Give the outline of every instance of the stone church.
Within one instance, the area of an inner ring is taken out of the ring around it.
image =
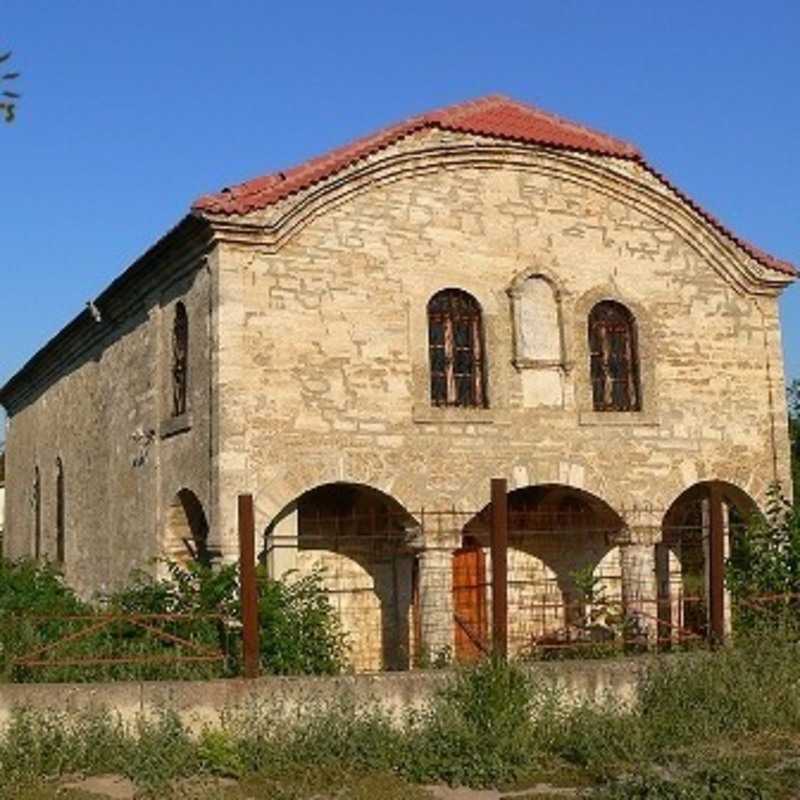
[[[731,519],[763,504],[771,482],[791,490],[778,296],[797,276],[794,267],[739,238],[653,168],[633,145],[505,97],[494,96],[419,115],[301,165],[209,194],[15,374],[0,391],[8,415],[6,556],[54,560],[83,596],[112,589],[157,558],[224,562],[237,558],[236,495],[253,493],[266,566],[276,576],[319,566],[349,635],[356,668],[402,668],[423,651],[467,653],[484,635],[488,597],[485,510],[491,477],[508,478],[510,510],[527,520],[513,526],[508,577],[512,643],[517,648],[575,623],[576,574],[593,575],[610,597],[645,608],[665,597],[674,629],[692,628],[691,609],[679,598],[702,571],[703,486],[722,484]],[[693,545],[680,530],[701,531]]]

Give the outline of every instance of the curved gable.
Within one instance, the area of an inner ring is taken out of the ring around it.
[[[762,276],[770,288],[780,287],[798,274],[796,268],[788,262],[770,255],[734,234],[649,165],[636,147],[624,141],[502,96],[492,96],[424,114],[380,131],[292,169],[261,177],[198,199],[193,206],[194,213],[214,219],[224,227],[230,227],[234,219],[275,208],[301,204],[324,185],[339,188],[343,177],[355,182],[369,170],[373,179],[380,179],[380,170],[375,170],[376,162],[390,169],[394,160],[387,151],[400,141],[426,130],[461,134],[468,140],[484,140],[484,152],[476,154],[478,158],[491,155],[492,142],[513,152],[513,144],[524,144],[567,156],[590,158],[604,169],[629,178],[628,191],[639,191],[640,195],[629,200],[647,204],[647,190],[673,204],[685,206],[684,215],[703,222],[711,235],[717,235],[723,248],[735,248],[742,260],[747,282],[757,282]],[[439,154],[442,165],[452,156],[464,156],[457,151]],[[293,215],[284,213],[273,225],[276,229]],[[776,275],[760,276],[759,266]]]

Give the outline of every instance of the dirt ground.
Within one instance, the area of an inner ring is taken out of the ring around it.
[[[197,780],[181,781],[171,786],[169,790],[150,793],[137,788],[130,780],[118,775],[102,775],[83,778],[75,777],[28,787],[19,787],[18,800],[137,800],[151,797],[168,798],[176,800],[552,800],[581,797],[580,789],[556,786],[541,783],[513,791],[489,790],[478,790],[461,787],[454,788],[440,785],[415,786],[390,775],[371,775],[347,780],[341,785],[327,791],[316,786],[303,786],[256,779],[240,781],[229,779]]]

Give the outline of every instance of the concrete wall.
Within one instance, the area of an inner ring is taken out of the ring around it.
[[[154,557],[163,553],[170,502],[181,488],[189,488],[208,508],[211,480],[209,465],[209,396],[210,286],[208,270],[195,268],[178,279],[167,273],[164,284],[128,310],[129,316],[107,324],[107,334],[100,344],[69,367],[55,383],[9,418],[7,449],[8,488],[6,554],[13,558],[32,556],[35,521],[33,489],[36,467],[41,477],[42,557],[56,559],[56,460],[63,462],[65,491],[65,578],[85,597],[125,583],[132,568],[147,567]],[[181,299],[186,305],[190,319],[189,410],[182,420],[171,419],[171,343],[174,306]]]
[[[359,705],[378,707],[398,717],[409,711],[424,709],[451,674],[445,671],[420,672],[346,676],[330,678],[289,678],[267,677],[252,681],[232,680],[201,682],[165,682],[153,683],[0,685],[0,728],[7,725],[15,707],[67,714],[93,709],[109,709],[130,724],[141,715],[152,715],[164,709],[174,709],[191,731],[198,732],[205,726],[219,725],[222,712],[229,716],[258,712],[263,718],[285,723],[335,702],[353,702]],[[563,692],[566,700],[575,703],[614,700],[627,704],[635,703],[637,677],[647,659],[632,660],[572,662],[537,665],[532,671],[539,686],[551,686]]]

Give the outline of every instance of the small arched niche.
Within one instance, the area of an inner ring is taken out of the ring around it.
[[[523,400],[526,407],[546,406],[553,407],[562,407],[564,394],[564,353],[559,294],[551,280],[540,273],[528,271],[517,277],[509,290],[512,306],[514,334],[514,363],[522,377]]]
[[[207,519],[201,503],[191,490],[182,489],[175,495],[167,513],[164,557],[183,566],[193,562],[209,564],[208,537],[209,529]]]

